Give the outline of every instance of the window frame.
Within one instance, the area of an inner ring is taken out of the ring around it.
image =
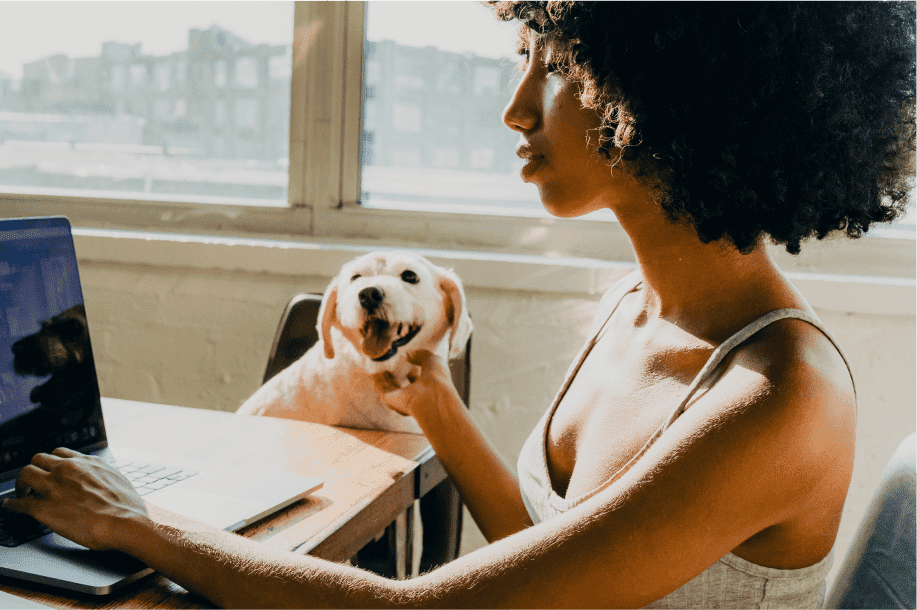
[[[626,262],[635,261],[628,237],[616,221],[561,219],[526,211],[476,213],[472,211],[440,211],[407,205],[396,210],[360,206],[360,145],[365,4],[361,2],[295,2],[294,16],[293,65],[291,88],[290,145],[288,203],[203,197],[125,198],[116,193],[47,189],[4,189],[0,196],[4,216],[67,215],[77,227],[183,234],[405,247],[558,257],[577,257]],[[781,248],[770,249],[779,266],[788,271],[824,274],[914,278],[915,269],[915,238],[905,231],[881,230],[855,241],[839,238],[804,245],[802,255],[791,257]]]

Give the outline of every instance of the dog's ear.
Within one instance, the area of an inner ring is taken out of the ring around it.
[[[439,285],[446,298],[445,303],[446,314],[451,326],[449,338],[449,359],[456,359],[463,353],[472,332],[473,326],[467,310],[465,296],[460,279],[452,270],[440,269]]]
[[[317,328],[323,343],[325,357],[329,359],[334,359],[334,348],[332,343],[331,332],[332,326],[337,319],[336,312],[337,290],[337,283],[335,279],[326,290],[321,303],[318,316],[319,323]]]

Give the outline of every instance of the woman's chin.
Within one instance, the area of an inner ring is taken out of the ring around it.
[[[543,207],[550,215],[560,218],[576,218],[581,217],[594,211],[599,208],[568,200],[564,201],[559,201],[541,196],[541,202]]]

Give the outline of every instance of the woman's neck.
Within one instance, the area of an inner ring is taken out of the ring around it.
[[[727,240],[703,244],[690,223],[669,221],[656,203],[650,203],[614,210],[619,221],[631,240],[643,279],[642,310],[639,315],[643,319],[662,318],[683,327],[693,327],[704,334],[708,331],[718,335],[714,329],[722,323],[728,327],[736,319],[745,317],[744,312],[771,305],[770,301],[791,299],[785,282],[761,243],[750,253],[743,255]],[[762,294],[768,294],[767,302],[762,302]]]

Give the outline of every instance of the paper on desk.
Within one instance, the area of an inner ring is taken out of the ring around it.
[[[0,591],[0,609],[38,609],[51,608],[51,607],[37,603],[15,595]]]

